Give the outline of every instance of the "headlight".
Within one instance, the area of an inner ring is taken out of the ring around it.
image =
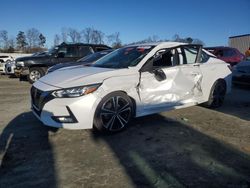
[[[92,93],[98,89],[101,84],[93,84],[93,85],[77,87],[65,89],[59,90],[53,92],[52,95],[57,98],[68,98],[79,97],[87,94]]]
[[[22,61],[17,61],[16,64],[16,66],[24,66],[24,62]]]

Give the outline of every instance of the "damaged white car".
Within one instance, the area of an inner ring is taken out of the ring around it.
[[[31,89],[32,109],[34,113],[45,125],[70,129],[89,129],[94,127],[100,130],[113,132],[122,130],[127,127],[133,117],[137,117],[169,110],[192,106],[203,103],[210,107],[218,107],[222,105],[226,93],[230,92],[231,86],[231,74],[230,67],[224,62],[216,58],[208,52],[202,49],[203,46],[172,42],[157,43],[128,46],[117,50],[102,58],[92,65],[88,67],[71,67],[56,71],[43,77],[32,85]]]

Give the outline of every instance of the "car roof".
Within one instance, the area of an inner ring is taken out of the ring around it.
[[[225,49],[235,49],[235,48],[223,46],[218,46],[216,47],[205,47],[204,49],[210,50],[214,50]]]
[[[178,47],[176,46],[191,45],[196,45],[194,44],[183,43],[177,42],[153,42],[151,43],[144,43],[129,45],[127,46],[159,46],[167,48]]]
[[[57,46],[86,46],[101,47],[105,47],[112,48],[108,46],[103,44],[96,44],[82,43],[68,43],[64,42],[59,45]]]

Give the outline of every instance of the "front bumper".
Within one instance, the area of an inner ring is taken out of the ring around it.
[[[15,73],[14,70],[15,66],[11,65],[7,65],[6,64],[5,69],[6,74],[7,74],[11,75]]]
[[[0,73],[5,73],[5,64],[4,63],[0,63]]]
[[[72,129],[91,129],[93,126],[93,121],[96,108],[101,99],[94,94],[89,94],[81,97],[71,98],[55,98],[52,96],[50,91],[44,91],[38,90],[33,86],[31,90],[32,102],[32,110],[35,116],[45,125],[59,128]],[[75,121],[68,123],[61,123],[56,120],[57,117],[72,117]]]
[[[26,67],[18,67],[14,68],[14,73],[16,77],[20,77],[29,75],[29,69]]]

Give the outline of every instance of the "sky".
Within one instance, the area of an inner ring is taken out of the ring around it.
[[[250,0],[180,0],[176,1],[172,0],[96,0],[89,1],[85,0],[72,0],[68,1],[56,0],[1,0],[0,23],[0,30],[7,30],[10,36],[15,38],[19,31],[25,31],[30,28],[36,28],[47,37],[46,47],[53,46],[53,41],[55,34],[60,34],[63,27],[71,27],[80,31],[87,27],[93,27],[103,32],[108,35],[119,31],[123,45],[144,39],[150,36],[156,35],[162,39],[167,39],[171,40],[175,34],[185,37],[199,38],[204,42],[206,46],[216,46],[227,45],[229,36],[246,34],[250,34]]]

